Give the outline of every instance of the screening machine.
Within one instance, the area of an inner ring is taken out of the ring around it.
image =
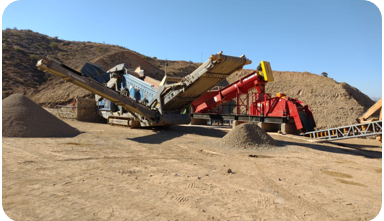
[[[274,97],[264,91],[266,83],[274,81],[273,73],[269,62],[262,60],[257,69],[257,70],[225,87],[215,91],[209,91],[205,93],[191,104],[193,111],[193,117],[203,119],[209,118],[214,119],[233,119],[241,121],[255,121],[265,123],[294,125],[296,130],[303,133],[313,131],[316,126],[310,107],[297,99],[291,98],[285,94],[279,93]],[[236,115],[225,115],[221,113],[213,114],[210,111],[221,106],[232,99],[236,99],[237,111]],[[241,106],[245,108],[246,113],[240,113]],[[257,89],[257,93],[248,93],[253,89]]]
[[[79,72],[52,58],[48,57],[42,59],[37,62],[38,69],[58,76],[96,94],[96,100],[99,111],[102,116],[107,119],[109,124],[115,124],[134,127],[157,126],[180,124],[186,124],[190,123],[191,119],[190,115],[181,113],[188,108],[189,104],[220,82],[236,70],[242,69],[244,65],[252,63],[244,55],[237,57],[224,55],[220,52],[217,54],[211,55],[209,59],[194,71],[180,80],[179,82],[168,84],[165,76],[157,87],[143,80],[143,70],[137,69],[133,71],[142,78],[137,78],[130,74],[130,70],[127,69],[124,64],[120,64],[107,71],[102,70],[98,65],[86,62]]]

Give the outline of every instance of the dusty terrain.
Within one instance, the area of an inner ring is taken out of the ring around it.
[[[280,149],[262,154],[254,150],[243,150],[232,148],[223,148],[215,145],[229,130],[206,126],[173,126],[167,130],[131,129],[100,124],[71,121],[66,122],[84,133],[72,138],[2,138],[3,180],[3,207],[7,215],[15,220],[370,220],[378,214],[381,207],[382,165],[381,145],[374,140],[357,139],[339,143],[345,146],[328,143],[312,143],[282,135],[269,134],[281,144]]]

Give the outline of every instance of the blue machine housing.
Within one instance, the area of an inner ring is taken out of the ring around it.
[[[88,62],[87,61],[81,69],[81,73],[86,76],[92,78],[98,82],[105,85],[111,80],[111,76],[113,72],[119,72],[121,77],[119,85],[115,84],[115,91],[128,91],[128,96],[134,100],[143,104],[147,104],[151,102],[157,90],[147,83],[142,80],[135,77],[125,72],[125,65],[121,64],[116,66],[107,72],[102,69],[99,65]],[[96,101],[98,109],[102,112],[103,117],[109,115],[104,113],[118,111],[119,107],[107,99],[103,98]]]
[[[84,75],[88,77],[90,77],[94,79],[101,84],[106,83],[110,80],[110,74],[104,71],[99,65],[88,62],[86,62],[81,69],[80,72]]]
[[[150,102],[153,98],[155,93],[157,92],[155,88],[154,88],[149,84],[129,74],[123,74],[123,79],[121,84],[121,88],[124,89],[128,90],[129,94],[130,97],[138,102],[144,103],[145,104]]]

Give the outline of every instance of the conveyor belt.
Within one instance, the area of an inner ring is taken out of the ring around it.
[[[244,57],[246,56],[236,57],[224,55],[220,54],[211,55],[209,60],[207,61],[189,75],[183,78],[180,82],[185,85],[180,89],[175,88],[174,90],[169,91],[163,96],[164,102],[163,110],[174,110],[179,109],[195,100],[196,99],[223,80],[236,70],[241,69],[245,65],[252,62]]]
[[[379,121],[375,121],[358,124],[334,128],[315,131],[309,132],[304,134],[304,136],[308,136],[312,138],[315,138],[329,140],[336,140],[353,138],[360,137],[376,135],[381,135],[382,133],[382,122],[381,120]]]
[[[169,85],[161,85],[157,90],[153,89],[153,99],[146,104],[138,102],[102,84],[107,82],[107,73],[97,66],[89,64],[84,66],[82,73],[76,71],[56,60],[48,57],[38,61],[37,66],[41,71],[49,72],[75,84],[100,96],[127,110],[134,117],[136,121],[140,121],[144,125],[168,125],[189,123],[190,116],[180,114],[181,109],[214,86],[236,70],[241,69],[245,64],[249,64],[252,62],[244,57],[246,56],[236,57],[222,55],[221,52],[210,56],[210,59],[203,64],[193,72],[185,77],[180,82]],[[147,93],[142,85],[137,78],[137,82],[133,83],[136,89],[143,93]]]
[[[107,99],[133,113],[133,114],[137,113],[143,116],[150,122],[156,121],[156,112],[152,110],[148,107],[137,102],[127,97],[123,96],[119,93],[101,84],[92,78],[84,76],[80,73],[76,71],[53,59],[48,58],[44,58],[37,63],[37,67],[42,71],[51,73],[60,77],[96,94]]]

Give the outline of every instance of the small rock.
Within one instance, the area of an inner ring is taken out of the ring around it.
[[[281,181],[280,177],[278,180]]]
[[[179,176],[177,173],[173,176]]]
[[[228,169],[227,173],[232,173],[232,170],[230,169]]]
[[[278,130],[277,134],[278,132],[278,134],[282,134],[281,130]]]
[[[200,177],[196,177],[200,180],[202,178]]]
[[[205,212],[206,211],[202,209],[201,212]]]
[[[149,177],[152,177],[154,175],[149,175]]]
[[[352,203],[348,203],[345,205],[352,205]]]

